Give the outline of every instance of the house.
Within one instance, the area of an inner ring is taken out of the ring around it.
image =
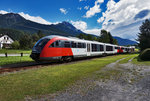
[[[2,47],[9,48],[10,48],[10,46],[14,41],[7,35],[0,35],[0,49],[4,48]]]

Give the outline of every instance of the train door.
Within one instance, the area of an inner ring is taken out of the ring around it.
[[[91,47],[89,46],[91,46],[88,42],[87,45],[87,56],[90,56]]]

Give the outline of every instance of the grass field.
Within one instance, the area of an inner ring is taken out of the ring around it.
[[[150,65],[150,61],[143,61],[138,59],[138,56],[136,56],[132,61],[133,64],[144,65]]]
[[[124,59],[120,61],[119,60],[119,64],[123,64],[126,63],[131,59],[138,56],[138,54],[133,54],[131,55],[130,55]]]
[[[13,54],[18,53],[23,53],[30,54],[31,52],[31,50],[20,50],[8,49],[0,49],[0,54],[5,53],[11,54],[9,53]]]
[[[12,56],[8,57],[0,57],[0,66],[8,64],[17,63],[25,62],[29,62],[34,61],[28,56],[22,56],[24,57],[16,56]]]
[[[82,79],[91,75],[96,71],[101,69],[106,65],[119,59],[130,56],[128,55],[118,55],[116,56],[109,56],[104,58],[100,58],[84,61],[78,62],[78,63],[58,65],[56,66],[47,66],[43,68],[33,69],[28,70],[10,74],[0,76],[0,101],[11,101],[22,100],[26,97],[28,96],[32,96],[33,97],[47,94],[54,93],[57,91],[63,90],[64,89],[69,85],[73,84],[76,81]]]

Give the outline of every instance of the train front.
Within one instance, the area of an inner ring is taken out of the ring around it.
[[[44,37],[39,40],[37,42],[32,49],[32,52],[30,56],[33,60],[38,61],[40,61],[40,55],[42,51],[45,46],[50,40],[50,38],[48,37]]]

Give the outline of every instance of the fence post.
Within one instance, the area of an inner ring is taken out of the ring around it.
[[[23,57],[23,53],[21,53],[21,57]]]
[[[5,53],[5,57],[8,57],[8,55],[9,54]]]

